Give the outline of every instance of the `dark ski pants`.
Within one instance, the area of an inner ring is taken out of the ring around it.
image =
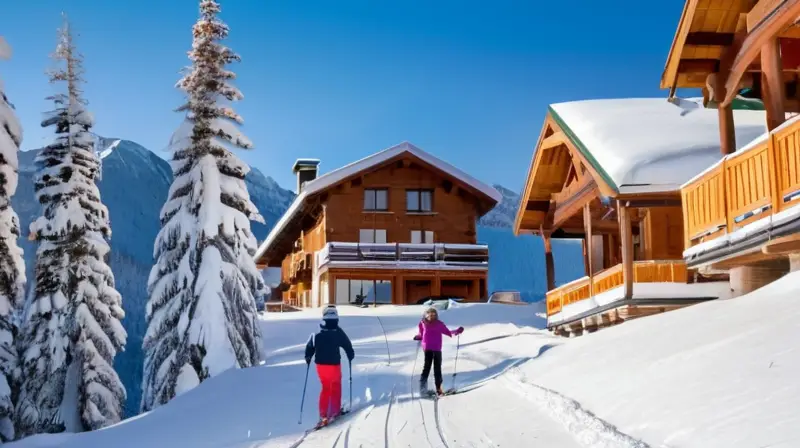
[[[433,365],[434,371],[434,378],[437,391],[442,384],[442,351],[424,350],[424,365],[420,380],[421,384],[427,384],[429,374],[431,369],[431,365]]]

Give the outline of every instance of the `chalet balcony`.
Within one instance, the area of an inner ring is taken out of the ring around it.
[[[630,298],[625,298],[624,264],[619,264],[599,272],[590,277],[584,277],[551,290],[546,295],[546,304],[549,328],[572,322],[579,322],[586,319],[609,319],[609,313],[625,314],[622,320],[640,316],[630,313],[650,313],[664,309],[678,308],[691,304],[714,299],[724,295],[724,289],[728,287],[726,282],[694,283],[684,260],[649,260],[633,262],[632,294]]]
[[[681,192],[685,226],[685,246],[684,257],[690,267],[713,264],[718,268],[735,267],[737,263],[759,261],[763,258],[797,251],[797,237],[800,230],[800,132],[800,120],[795,118],[737,152],[726,157],[683,186]]]
[[[373,243],[330,242],[316,254],[318,269],[327,266],[356,267],[360,266],[378,268],[382,267],[399,268],[484,270],[488,269],[489,257],[489,250],[487,245],[459,244],[441,244]]]
[[[296,252],[291,255],[288,273],[288,279],[290,282],[303,281],[309,281],[311,277],[312,264],[311,266],[312,255],[304,252]]]

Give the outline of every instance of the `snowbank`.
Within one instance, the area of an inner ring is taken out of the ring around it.
[[[795,447],[800,436],[800,383],[796,380],[800,367],[800,351],[796,343],[800,335],[800,308],[797,301],[800,290],[800,273],[794,273],[749,295],[735,299],[710,302],[648,318],[633,321],[572,340],[523,369],[534,382],[575,399],[602,419],[615,423],[620,430],[653,446],[688,447]]]
[[[303,437],[303,430],[313,424],[319,384],[312,369],[301,424],[297,424],[306,366],[302,359],[305,340],[319,326],[319,310],[264,315],[262,326],[268,362],[262,366],[223,373],[156,410],[95,433],[36,436],[10,445],[16,447],[151,447],[170,446],[260,448],[286,448],[304,440],[300,447],[361,446],[529,446],[622,448],[641,447],[738,448],[795,446],[800,436],[800,384],[796,380],[800,365],[796,341],[800,338],[800,309],[796,301],[800,288],[799,272],[743,298],[715,301],[633,321],[574,339],[557,338],[540,329],[544,324],[542,303],[526,306],[482,304],[457,304],[439,313],[447,326],[467,328],[460,339],[444,339],[444,387],[454,384],[464,392],[441,400],[437,406],[413,393],[421,367],[421,357],[412,338],[423,307],[339,308],[344,329],[353,340],[356,354],[352,375],[353,414],[333,427]],[[348,367],[344,365],[343,403],[349,403]],[[457,342],[460,346],[457,364],[455,358]]]

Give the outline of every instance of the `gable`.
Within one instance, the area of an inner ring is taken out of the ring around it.
[[[448,163],[431,155],[409,143],[405,142],[325,174],[312,181],[305,184],[304,190],[308,196],[327,190],[344,182],[360,177],[367,173],[395,163],[400,159],[410,157],[416,163],[438,172],[463,186],[477,196],[496,204],[502,199],[502,195],[494,188],[478,180]]]
[[[353,174],[316,192],[324,198],[349,188],[390,188],[394,190],[417,189],[428,189],[440,191],[447,195],[455,195],[461,197],[465,202],[476,203],[479,215],[483,215],[489,211],[496,205],[495,201],[460,179],[428,163],[410,152],[403,152],[392,158]]]
[[[567,197],[597,190],[604,195],[609,196],[616,194],[614,188],[607,183],[601,173],[596,169],[596,165],[579,150],[559,123],[548,113],[542,129],[518,208],[514,228],[515,233],[525,230],[537,231],[541,228],[548,229],[554,220],[555,202],[559,199],[566,199]]]

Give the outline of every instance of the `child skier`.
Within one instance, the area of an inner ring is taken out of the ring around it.
[[[442,374],[441,370],[442,356],[442,335],[446,335],[450,337],[461,334],[464,330],[462,326],[453,331],[449,330],[445,324],[438,319],[438,313],[435,307],[430,307],[425,312],[424,317],[420,322],[418,326],[419,333],[413,339],[420,341],[424,352],[424,365],[420,380],[420,394],[428,394],[428,377],[433,363],[436,392],[440,396],[445,394],[442,388]]]
[[[339,318],[335,305],[328,305],[323,312],[323,319],[320,324],[321,330],[310,337],[305,349],[305,360],[309,365],[313,356],[315,359],[316,367],[322,388],[319,399],[320,427],[328,424],[330,420],[339,416],[342,412],[341,401],[341,382],[342,378],[340,348],[344,349],[350,363],[354,358],[354,351],[351,341],[342,329],[338,326]]]

